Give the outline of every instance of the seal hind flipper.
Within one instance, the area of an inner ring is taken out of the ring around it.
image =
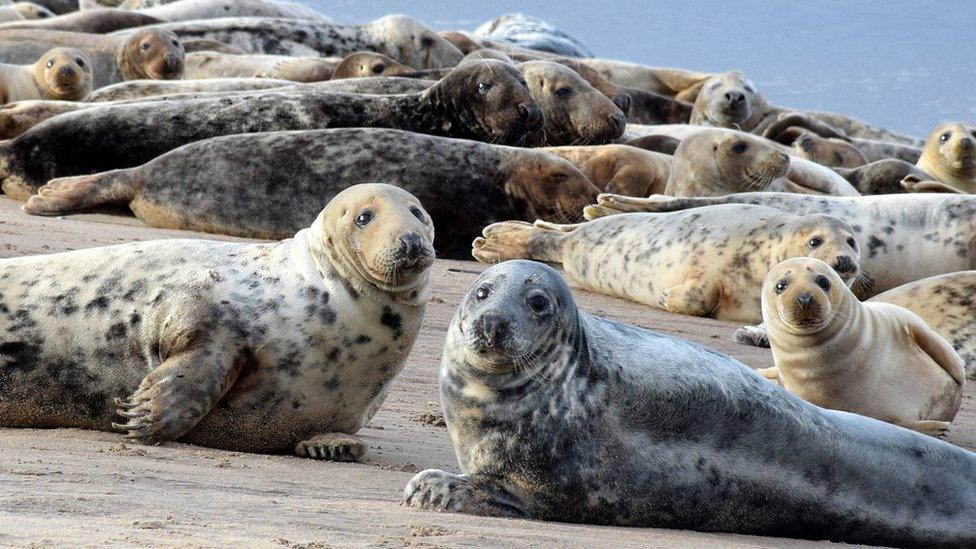
[[[334,461],[349,462],[357,461],[366,453],[367,448],[364,442],[356,436],[344,433],[325,433],[300,442],[295,446],[295,454],[302,457]]]
[[[745,345],[749,345],[759,347],[769,348],[770,345],[767,332],[764,325],[760,324],[755,326],[743,326],[737,329],[733,335],[733,340],[738,343]]]
[[[135,197],[136,183],[130,170],[115,170],[92,175],[58,178],[39,188],[37,194],[29,198],[26,204],[22,207],[25,212],[34,215],[58,215],[91,208],[103,205],[128,203]]]
[[[908,192],[915,193],[940,193],[963,194],[969,194],[964,191],[938,181],[932,180],[923,180],[919,177],[915,175],[907,175],[900,182],[901,187]]]
[[[530,259],[551,262],[562,262],[562,241],[572,229],[574,225],[560,225],[537,221],[535,225],[521,221],[508,221],[492,224],[484,228],[482,237],[476,238],[472,245],[472,256],[479,261],[485,263],[496,263],[513,259]]]
[[[497,481],[483,475],[457,475],[434,469],[427,469],[414,476],[404,488],[404,502],[407,506],[487,516],[497,516],[515,518],[523,518],[527,516],[523,503]]]
[[[693,197],[681,198],[665,195],[652,195],[646,198],[635,197],[605,193],[598,196],[597,205],[617,210],[621,213],[631,213],[646,212],[646,213],[679,211],[699,207],[727,203],[723,197]]]
[[[960,385],[965,384],[965,362],[948,342],[920,319],[909,325],[910,332],[917,345],[935,362],[940,366]]]

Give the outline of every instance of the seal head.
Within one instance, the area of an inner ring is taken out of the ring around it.
[[[91,63],[85,54],[77,50],[68,48],[54,48],[45,54],[34,67],[34,77],[38,88],[47,99],[69,101],[83,101],[88,98],[92,91],[93,79]]]
[[[464,54],[449,42],[417,20],[403,15],[389,15],[371,22],[368,26],[372,34],[394,50],[396,59],[408,66],[416,69],[453,67],[460,62]]]
[[[834,318],[836,310],[844,310],[843,300],[851,293],[843,291],[844,282],[836,272],[827,264],[815,258],[803,257],[788,260],[779,264],[771,270],[767,276],[762,295],[762,305],[766,322],[774,322],[790,333],[798,335],[809,335],[823,330],[829,326]]]
[[[185,53],[182,45],[176,35],[170,31],[157,29],[144,29],[133,33],[118,50],[117,61],[125,80],[151,79],[156,80],[173,80],[182,78],[184,70]]]
[[[332,74],[331,80],[354,78],[388,76],[404,76],[412,74],[414,70],[385,55],[372,52],[357,52],[348,55],[337,65]]]
[[[928,137],[921,157],[917,166],[944,183],[969,193],[976,193],[976,127],[962,123],[946,123],[935,128]]]
[[[706,81],[696,99],[690,123],[698,125],[706,125],[750,131],[765,114],[768,109],[764,99],[757,91],[753,83],[741,72],[733,71],[714,76]]]

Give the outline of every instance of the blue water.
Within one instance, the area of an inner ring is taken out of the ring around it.
[[[893,130],[924,137],[936,124],[950,120],[976,121],[976,1],[877,1],[835,0],[791,2],[781,0],[747,1],[580,0],[540,1],[413,0],[409,2],[384,0],[303,0],[341,23],[360,23],[391,13],[403,13],[422,20],[435,29],[473,29],[483,22],[514,10],[548,20],[585,43],[597,56],[625,60],[653,66],[671,66],[705,71],[744,70],[774,104],[794,108],[838,111]]]

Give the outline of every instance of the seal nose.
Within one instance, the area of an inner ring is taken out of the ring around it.
[[[619,94],[612,102],[625,114],[629,113],[631,106],[632,102],[632,98],[627,94]]]
[[[69,66],[65,66],[65,67],[60,68],[58,72],[59,76],[66,77],[72,77],[74,74],[74,70],[70,67]]]
[[[725,97],[727,102],[734,106],[744,101],[745,99],[745,94],[741,92],[732,90],[725,93]]]
[[[400,253],[406,258],[411,260],[419,258],[427,254],[426,252],[422,238],[418,233],[410,233],[400,237]]]
[[[481,318],[481,329],[484,342],[488,348],[496,348],[507,337],[509,329],[509,325],[508,321],[496,315],[488,314]]]
[[[968,151],[973,149],[973,141],[971,138],[965,137],[967,138],[963,138],[960,142],[961,145],[964,150]]]
[[[170,52],[164,56],[164,60],[165,66],[168,72],[174,73],[180,70],[182,63],[179,57],[176,53]]]
[[[796,298],[797,303],[802,307],[806,308],[810,306],[813,302],[813,297],[811,293],[801,293]]]
[[[852,272],[856,270],[856,266],[853,261],[851,257],[847,256],[838,256],[835,263],[834,268],[838,273],[843,274],[847,274]]]
[[[618,132],[623,132],[626,126],[627,121],[624,115],[620,113],[615,113],[609,117],[610,123],[613,128]]]
[[[543,116],[540,108],[533,102],[526,102],[518,105],[518,112],[526,128],[536,128],[541,127],[544,122]]]

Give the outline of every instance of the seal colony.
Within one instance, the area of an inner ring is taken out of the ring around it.
[[[602,59],[555,26],[523,16],[505,16],[473,32],[436,31],[409,16],[391,15],[359,25],[278,0],[45,0],[0,13],[18,20],[0,26],[0,140],[0,188],[30,215],[63,216],[107,207],[151,226],[275,240],[267,245],[172,239],[0,261],[0,426],[111,429],[147,445],[178,441],[235,451],[281,453],[338,461],[363,461],[368,445],[356,433],[375,415],[421,332],[427,302],[434,255],[492,263],[461,300],[446,335],[440,380],[443,410],[461,474],[427,469],[410,480],[402,496],[408,506],[487,515],[624,526],[651,526],[907,546],[976,545],[976,455],[938,439],[970,416],[965,380],[976,375],[976,197],[976,129],[964,120],[938,124],[925,141],[840,114],[775,106],[742,71],[703,72]],[[712,349],[583,313],[562,276],[532,259],[557,264],[581,287],[673,313],[764,325],[742,327],[736,340],[772,346],[762,376]],[[384,443],[385,458],[406,449]]]

